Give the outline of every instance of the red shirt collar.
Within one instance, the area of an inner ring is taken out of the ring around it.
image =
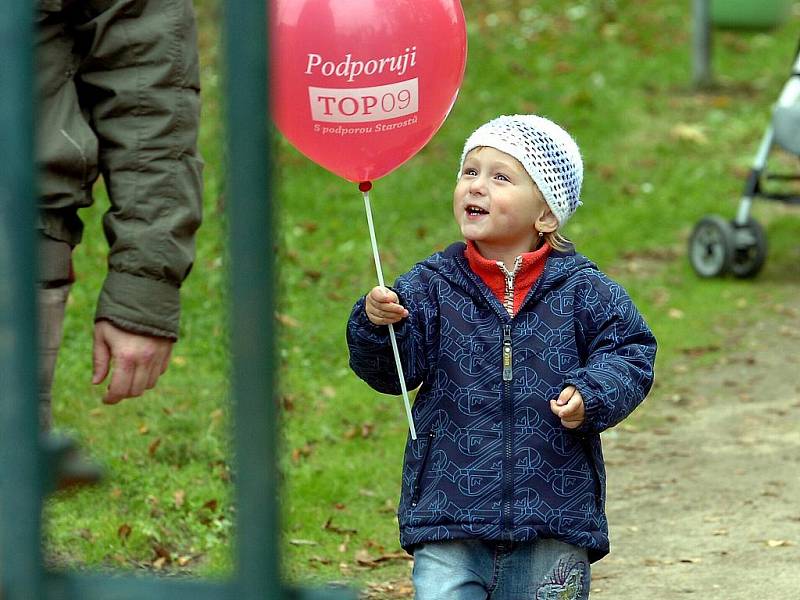
[[[538,278],[542,275],[547,258],[551,250],[550,246],[545,242],[541,247],[533,251],[521,254],[522,262],[516,274],[514,282],[514,315],[518,311],[522,302]],[[471,269],[480,277],[503,305],[505,298],[505,276],[496,261],[484,258],[479,252],[474,242],[469,240],[466,247],[465,256]],[[509,272],[513,270],[513,265],[504,265]]]

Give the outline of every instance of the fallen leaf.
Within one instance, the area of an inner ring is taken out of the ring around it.
[[[289,542],[291,545],[300,546],[313,546],[318,545],[318,542],[312,540],[300,539],[290,539]]]
[[[346,430],[343,435],[344,439],[350,440],[360,436],[362,439],[366,439],[371,436],[376,426],[370,422],[366,422],[358,426],[354,425]]]
[[[378,556],[373,556],[365,549],[360,549],[355,554],[355,559],[356,563],[363,567],[374,568],[378,567],[381,563],[398,560],[403,561],[412,561],[413,557],[404,551],[382,554]]]
[[[413,587],[411,583],[407,581],[393,581],[389,582],[368,583],[364,591],[366,600],[372,600],[405,599],[413,597]]]
[[[656,558],[645,558],[642,562],[645,566],[650,567],[659,567],[664,563],[660,560]]]
[[[558,61],[554,66],[553,70],[557,74],[568,74],[573,72],[575,68],[573,64],[565,61]]]
[[[171,554],[167,548],[160,544],[155,544],[153,547],[153,551],[158,559],[163,559],[168,562],[171,561]]]
[[[174,503],[177,508],[179,508],[183,506],[185,502],[186,496],[186,492],[180,488],[179,490],[175,491],[173,495]]]
[[[612,179],[616,176],[617,172],[617,168],[613,165],[607,164],[602,164],[597,166],[596,170],[602,179],[607,181]]]
[[[357,534],[357,529],[344,528],[337,526],[333,525],[332,522],[333,517],[329,517],[323,525],[322,530],[330,531],[334,533],[348,535],[353,534],[353,535]]]
[[[123,542],[128,539],[132,532],[131,526],[126,523],[119,526],[118,531],[118,536]]]
[[[293,449],[291,453],[291,458],[292,462],[297,463],[303,458],[305,458],[311,455],[313,451],[313,445],[307,442],[304,446]]]
[[[354,556],[356,563],[362,566],[368,566],[373,567],[377,565],[373,560],[368,551],[364,549],[359,549],[361,550],[356,551]]]
[[[313,282],[317,282],[321,278],[322,274],[319,270],[304,270],[304,274],[306,278]]]
[[[275,313],[275,317],[278,322],[283,326],[291,328],[298,328],[301,324],[298,320],[288,315],[280,313]]]
[[[679,123],[672,127],[670,133],[673,138],[682,141],[690,142],[699,145],[704,145],[708,143],[708,137],[700,126],[681,123]]]
[[[684,354],[691,357],[699,357],[712,352],[716,352],[720,350],[720,346],[716,345],[708,345],[704,346],[700,346],[681,348],[680,351]]]
[[[143,424],[139,427],[138,431],[140,435],[146,435],[148,432],[149,434],[149,428],[148,426]]]
[[[157,450],[161,443],[161,438],[159,437],[149,444],[148,449],[148,455],[153,456]]]
[[[716,108],[726,108],[730,106],[732,101],[731,96],[718,95],[710,97],[709,101],[710,105]]]
[[[211,499],[209,500],[203,504],[203,508],[205,508],[211,511],[211,512],[215,512],[217,509],[218,505],[218,501],[215,499]]]
[[[281,399],[281,404],[283,408],[286,412],[290,412],[294,410],[295,406],[294,405],[295,397],[290,394],[284,394]]]
[[[675,319],[680,319],[684,318],[684,313],[682,310],[675,308],[670,308],[667,313],[670,318]]]

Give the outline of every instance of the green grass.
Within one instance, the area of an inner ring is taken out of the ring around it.
[[[733,218],[744,178],[784,79],[796,44],[798,9],[791,24],[773,32],[717,32],[714,37],[716,89],[702,94],[691,91],[690,22],[688,2],[601,0],[572,5],[543,0],[531,8],[521,1],[464,2],[469,31],[468,67],[460,95],[448,120],[427,147],[398,170],[376,182],[371,196],[387,282],[459,236],[450,209],[457,160],[465,137],[477,126],[500,113],[536,111],[563,123],[580,142],[586,164],[583,202],[565,232],[584,252],[627,287],[659,338],[658,383],[650,403],[660,402],[680,383],[679,370],[689,361],[710,361],[735,341],[728,332],[790,303],[800,281],[799,214],[781,205],[757,202],[753,215],[765,225],[770,246],[769,262],[756,280],[699,280],[686,262],[685,245],[692,226],[708,212]],[[100,405],[101,392],[90,387],[91,315],[102,277],[105,248],[97,222],[104,203],[83,213],[88,225],[86,242],[75,255],[79,279],[73,293],[55,392],[57,425],[73,433],[108,472],[101,486],[55,497],[47,506],[47,539],[51,555],[63,566],[180,569],[208,577],[230,573],[234,514],[230,476],[226,329],[226,272],[219,50],[215,2],[199,2],[204,93],[201,144],[206,164],[206,218],[198,240],[198,259],[184,292],[183,334],[170,369],[154,392],[111,409]],[[388,560],[376,568],[361,567],[356,559],[398,552],[395,512],[406,427],[401,399],[374,393],[348,370],[344,328],[352,303],[376,282],[361,198],[356,188],[308,161],[279,139],[276,182],[280,210],[276,227],[280,273],[279,343],[285,574],[294,582],[344,580],[361,584],[406,576],[408,561]],[[641,428],[653,423],[646,404],[630,423]],[[791,170],[799,167],[796,158],[783,160]]]

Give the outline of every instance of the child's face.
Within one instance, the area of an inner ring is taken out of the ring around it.
[[[539,231],[551,231],[555,229],[555,219],[538,188],[520,163],[513,157],[492,147],[479,147],[469,152],[454,191],[453,209],[455,218],[465,239],[474,241],[486,258],[514,253],[518,254],[532,250],[536,247]]]

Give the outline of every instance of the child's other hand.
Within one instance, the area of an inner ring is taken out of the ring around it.
[[[583,398],[580,392],[574,386],[570,385],[562,390],[557,399],[550,401],[551,410],[561,421],[561,423],[565,428],[572,429],[579,427],[584,421],[585,417],[585,410]]]
[[[376,325],[385,325],[395,323],[408,316],[408,312],[404,307],[399,304],[399,299],[396,293],[384,287],[376,286],[367,294],[365,304],[365,309],[367,316],[372,323]]]

